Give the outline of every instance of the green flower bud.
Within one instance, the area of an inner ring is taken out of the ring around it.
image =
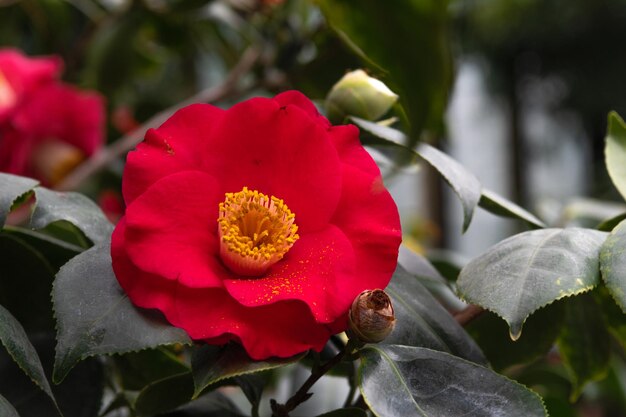
[[[376,343],[385,339],[392,331],[395,325],[395,316],[391,300],[387,294],[381,289],[363,291],[354,301],[349,312],[349,323],[350,329],[361,342],[368,343]]]
[[[398,96],[389,89],[384,83],[377,79],[371,77],[362,70],[356,70],[348,73],[333,86],[326,99],[325,103],[328,119],[334,124],[342,123],[347,115],[355,116],[369,120],[376,120],[385,114],[397,100]]]

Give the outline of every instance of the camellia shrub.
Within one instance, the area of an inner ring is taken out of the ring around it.
[[[393,19],[385,19],[379,2],[321,2],[308,22],[325,21],[370,69],[351,71],[314,100],[280,82],[292,49],[305,49],[307,27],[290,27],[293,43],[262,43],[283,30],[268,15],[287,25],[297,13],[280,17],[281,1],[237,3],[210,12],[224,16],[257,43],[240,52],[220,84],[135,121],[134,108],[120,104],[128,96],[153,93],[139,81],[109,80],[105,69],[91,74],[94,88],[81,88],[61,79],[63,60],[57,56],[30,57],[15,48],[0,49],[0,343],[0,417],[257,417],[261,416],[390,417],[518,417],[614,415],[625,408],[618,395],[626,370],[626,213],[583,228],[549,225],[527,210],[482,186],[481,181],[431,140],[444,110],[452,71],[445,36],[445,10],[433,3],[429,10],[400,1]],[[462,206],[464,232],[478,209],[516,221],[521,230],[464,264],[432,258],[405,238],[398,209],[385,184],[395,173],[420,166],[431,170],[449,186]],[[93,18],[93,45],[86,66],[125,64],[125,48],[143,48],[145,61],[158,61],[169,50],[155,40],[156,27],[198,23],[201,15],[176,14],[183,3],[170,2],[172,18],[160,6],[147,2],[110,13],[127,18],[119,32],[98,32],[98,16]],[[605,165],[614,188],[626,199],[626,124],[616,112],[610,112],[605,143]],[[395,38],[421,48],[424,55],[403,55],[372,40],[371,16]],[[335,391],[339,380],[343,389],[341,401],[325,398],[323,389]],[[410,28],[411,16],[430,29],[427,36]],[[107,144],[105,128],[116,129],[124,136]],[[225,30],[211,40],[224,42],[236,36]],[[147,13],[155,27],[143,28],[141,13]],[[241,89],[243,74],[259,82]],[[224,49],[233,52],[243,36]]]

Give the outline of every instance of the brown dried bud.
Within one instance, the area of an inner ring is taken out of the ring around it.
[[[395,319],[393,307],[389,296],[381,289],[363,291],[354,301],[349,312],[349,322],[350,328],[360,341],[367,343],[376,343],[385,339],[392,331],[395,325]]]

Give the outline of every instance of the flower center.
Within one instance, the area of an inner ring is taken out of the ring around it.
[[[73,170],[82,162],[85,160],[85,155],[81,150],[74,146],[62,141],[54,139],[48,139],[36,146],[31,156],[31,163],[35,172],[49,185],[55,185],[59,183]]]
[[[248,276],[260,276],[271,266],[280,260],[289,250],[299,237],[297,233],[298,228],[295,222],[295,216],[281,199],[258,192],[244,187],[242,191],[235,193],[226,193],[226,198],[219,206],[218,230],[220,241],[220,256],[225,265],[237,274]]]
[[[16,103],[17,99],[16,93],[2,72],[0,70],[0,110],[12,107]]]

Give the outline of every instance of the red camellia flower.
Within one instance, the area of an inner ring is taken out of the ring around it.
[[[98,93],[81,91],[56,79],[61,67],[61,61],[57,58],[28,58],[13,50],[0,50],[0,171],[37,178],[46,185],[53,185],[59,181],[80,162],[95,152],[102,144],[104,137],[104,106],[102,97]]]
[[[42,86],[51,82],[58,77],[62,68],[62,63],[60,59],[56,57],[47,57],[31,59],[23,55],[18,51],[14,49],[4,49],[0,51],[0,123],[9,118],[14,109],[18,107],[20,103],[26,100],[38,89]]]
[[[331,335],[347,329],[348,310],[356,296],[366,289],[386,287],[395,268],[401,235],[398,211],[381,178],[380,171],[360,143],[356,126],[332,126],[302,94],[291,90],[272,99],[254,98],[226,110],[203,104],[192,105],[177,112],[158,129],[147,132],[144,142],[128,155],[122,190],[128,209],[113,233],[111,250],[114,271],[122,287],[137,306],[161,310],[170,323],[185,330],[194,339],[217,345],[232,341],[240,342],[252,358],[287,357],[309,349],[321,350]]]

